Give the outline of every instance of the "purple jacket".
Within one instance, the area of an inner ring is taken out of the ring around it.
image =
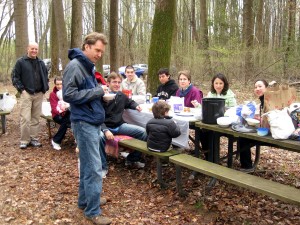
[[[192,100],[196,100],[200,103],[202,103],[202,99],[203,95],[202,90],[201,92],[198,88],[197,89],[194,85],[189,92],[184,96],[184,106],[187,107],[194,108],[193,104],[191,102]],[[180,96],[180,88],[179,88],[176,93],[176,96]]]

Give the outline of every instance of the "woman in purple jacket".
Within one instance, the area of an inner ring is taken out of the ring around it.
[[[179,88],[176,93],[176,96],[183,97],[184,97],[184,106],[194,108],[194,106],[191,102],[191,101],[196,100],[200,103],[202,103],[202,99],[203,95],[202,91],[201,91],[197,88],[191,84],[191,76],[189,71],[187,70],[183,70],[178,73],[178,80]]]

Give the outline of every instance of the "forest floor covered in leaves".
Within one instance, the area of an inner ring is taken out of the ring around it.
[[[164,168],[164,179],[169,185],[167,189],[161,189],[156,182],[156,172],[155,161],[150,157],[146,157],[146,169],[129,169],[124,166],[124,159],[109,159],[109,173],[103,181],[103,196],[108,199],[108,203],[102,207],[103,215],[112,218],[114,224],[142,225],[153,224],[191,225],[195,224],[300,224],[300,208],[296,206],[220,181],[216,183],[215,187],[207,194],[205,188],[210,178],[200,174],[193,180],[189,179],[191,171],[183,169],[183,185],[188,194],[185,198],[179,197],[175,187],[175,169],[173,165]],[[77,158],[74,141],[69,131],[60,151],[53,150],[49,141],[45,121],[41,120],[40,142],[44,145],[40,148],[28,148],[24,150],[19,150],[19,101],[12,113],[7,116],[7,134],[0,134],[0,224],[28,225],[35,224],[92,224],[85,219],[81,210],[77,208],[78,177],[77,166]],[[261,158],[255,175],[285,184],[300,188],[300,154],[269,147],[262,147]],[[15,90],[12,86],[0,84],[1,93],[6,90],[14,94]],[[242,94],[240,100],[250,99],[250,94]],[[227,143],[225,139],[221,142],[224,155]],[[235,159],[234,168],[239,169],[239,162]]]

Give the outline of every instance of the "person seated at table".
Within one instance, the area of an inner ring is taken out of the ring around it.
[[[184,97],[184,106],[194,108],[194,106],[192,103],[192,101],[196,100],[197,102],[202,103],[202,99],[203,95],[202,91],[192,85],[191,80],[191,76],[189,71],[187,70],[183,70],[178,73],[178,78],[179,88],[176,93],[176,96],[183,97]]]
[[[148,121],[146,125],[146,131],[148,136],[147,141],[147,146],[150,151],[161,152],[166,152],[170,147],[173,138],[178,138],[181,134],[180,129],[176,122],[169,116],[170,105],[163,101],[159,101],[152,106],[152,110],[154,118]]]
[[[111,93],[116,94],[114,99],[103,104],[105,111],[105,121],[102,129],[107,139],[114,139],[114,135],[125,135],[141,140],[146,141],[147,137],[146,130],[142,127],[126,123],[122,117],[125,109],[134,109],[140,112],[143,109],[133,100],[128,98],[125,94],[120,91],[120,87],[122,80],[122,75],[112,72],[107,79],[107,83],[109,87]],[[142,160],[142,154],[137,151],[133,151],[127,156],[126,160],[125,165],[130,166],[135,166],[139,168],[144,168],[145,164]]]
[[[125,73],[126,77],[122,82],[121,86],[121,90],[130,90],[132,91],[132,95],[146,95],[146,88],[144,82],[140,78],[139,79],[135,73],[133,66],[129,65],[125,67]]]
[[[251,147],[255,146],[255,143],[246,138],[239,138],[240,156],[241,171],[248,172],[253,172],[255,168],[253,168],[251,156]],[[255,95],[259,98],[260,102],[259,107],[259,115],[255,115],[257,119],[262,120],[261,115],[263,111],[264,103],[264,94],[266,91],[268,86],[268,82],[263,79],[259,79],[255,81],[254,87],[254,91]]]
[[[221,98],[225,99],[225,107],[233,107],[237,105],[237,101],[236,100],[235,95],[229,87],[229,83],[225,75],[218,73],[212,78],[211,83],[211,89],[207,96],[207,97],[212,98]],[[200,103],[195,101],[192,101],[192,103],[195,107],[199,107],[200,105]]]
[[[174,79],[171,79],[171,76],[168,69],[166,68],[160,68],[158,72],[159,80],[161,84],[158,87],[155,95],[153,96],[155,97],[159,97],[159,99],[164,100],[168,99],[172,96],[176,96],[176,91],[178,90],[178,86]]]
[[[229,83],[224,74],[219,73],[214,76],[213,77],[211,81],[211,90],[208,94],[207,97],[217,98],[221,98],[225,99],[225,106],[228,107],[233,107],[237,104],[234,93],[229,89]],[[208,143],[209,137],[210,134],[211,136],[211,132],[204,129],[201,129],[200,134],[200,140],[202,148],[204,152],[206,160],[208,157],[209,141]],[[201,106],[199,102],[195,101],[192,101],[192,103],[195,107],[196,108]]]
[[[51,141],[52,147],[56,150],[61,150],[61,146],[60,146],[63,139],[64,138],[68,128],[70,128],[71,124],[70,119],[70,111],[64,107],[63,108],[64,103],[62,101],[64,100],[60,100],[57,94],[62,91],[62,78],[61,76],[57,76],[56,78],[55,76],[54,83],[55,85],[52,92],[50,94],[49,99],[51,107],[51,112],[53,120],[57,123],[61,125]]]

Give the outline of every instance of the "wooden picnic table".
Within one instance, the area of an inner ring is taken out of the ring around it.
[[[260,146],[269,146],[278,148],[286,150],[300,153],[300,142],[292,140],[278,140],[271,137],[271,135],[265,136],[260,136],[255,133],[244,133],[235,131],[230,128],[223,128],[213,124],[206,124],[199,121],[195,123],[195,127],[201,129],[205,129],[211,131],[213,135],[210,136],[210,148],[214,150],[210,152],[210,161],[217,163],[219,162],[220,154],[220,137],[225,136],[229,139],[228,146],[228,161],[229,161],[228,165],[230,166],[232,161],[233,145],[234,140],[238,140],[238,138],[244,138],[249,139],[249,141],[254,143],[258,148],[256,156],[257,157],[255,161],[258,162],[260,154],[259,155]]]

